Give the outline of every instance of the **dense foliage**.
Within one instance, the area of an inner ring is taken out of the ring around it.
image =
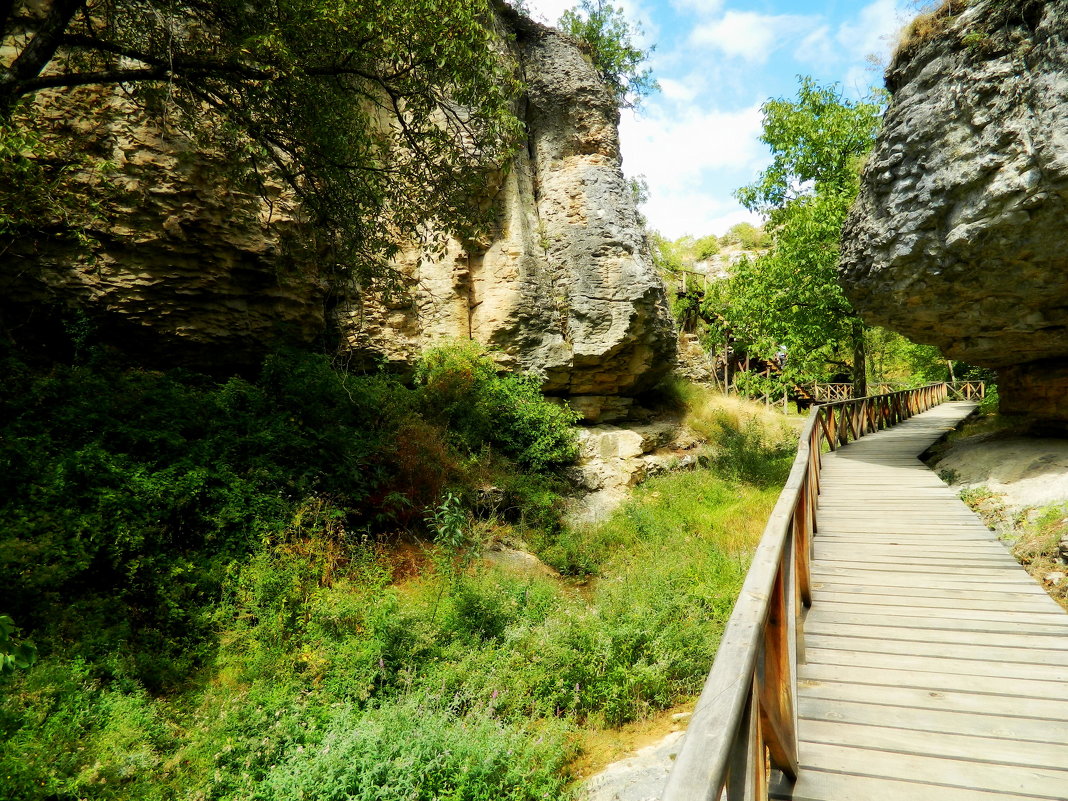
[[[271,357],[257,378],[220,381],[182,371],[153,372],[122,366],[89,347],[82,364],[34,368],[10,349],[3,358],[8,381],[0,390],[0,460],[3,488],[0,516],[1,606],[39,647],[38,663],[0,676],[0,788],[9,799],[294,799],[302,797],[400,799],[566,798],[567,766],[582,728],[615,725],[667,708],[698,690],[741,582],[749,553],[788,465],[790,435],[714,411],[690,422],[711,436],[708,463],[722,466],[652,481],[613,520],[587,531],[560,526],[552,467],[574,455],[567,412],[537,397],[531,380],[495,371],[485,355],[464,344],[429,353],[412,386],[386,376],[340,373],[321,357],[292,352]],[[557,577],[493,570],[477,556],[489,539],[524,540],[556,568],[588,584],[581,594]],[[487,506],[478,492],[487,485],[506,495]]]
[[[587,43],[593,63],[612,90],[618,105],[623,108],[635,108],[644,97],[660,89],[650,69],[643,67],[650,54],[634,44],[641,31],[640,27],[626,19],[622,9],[604,0],[580,0],[579,4],[563,13],[558,23],[559,29]]]
[[[785,352],[788,378],[795,380],[818,377],[827,362],[839,360],[843,350],[850,350],[855,382],[863,387],[866,370],[864,363],[864,327],[838,285],[836,272],[842,224],[859,188],[859,164],[873,144],[880,123],[881,105],[877,99],[851,101],[835,86],[820,87],[810,78],[802,78],[796,99],[772,99],[763,105],[764,127],[762,139],[772,150],[772,163],[754,183],[738,190],[738,197],[747,208],[767,215],[772,244],[766,253],[736,266],[722,313],[749,350],[767,360]]]
[[[408,2],[297,0],[253,4],[223,0],[178,4],[156,0],[54,0],[40,5],[21,2],[0,4],[0,34],[15,33],[25,37],[25,46],[0,55],[0,171],[8,175],[28,172],[27,159],[52,167],[48,153],[12,147],[38,127],[31,99],[47,89],[84,87],[115,88],[128,92],[168,130],[182,132],[198,146],[225,152],[239,183],[266,193],[269,183],[284,183],[299,198],[318,263],[361,276],[377,273],[402,240],[419,232],[440,237],[427,244],[440,245],[446,232],[472,237],[487,220],[482,198],[486,170],[499,167],[509,155],[521,127],[510,108],[519,83],[495,42],[488,0],[416,0]],[[67,222],[63,203],[46,219],[28,205],[20,223],[31,228]],[[26,205],[5,197],[5,215]],[[59,95],[51,103],[72,103],[70,95]]]

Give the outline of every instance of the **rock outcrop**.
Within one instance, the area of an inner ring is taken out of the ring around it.
[[[895,329],[915,340],[938,345],[948,356],[999,369],[1003,411],[1028,412],[1052,420],[1068,421],[1068,256],[1063,235],[1068,197],[1068,1],[1014,2],[982,0],[971,4],[950,2],[915,26],[886,74],[893,96],[882,131],[864,171],[862,189],[845,228],[840,276],[848,296],[868,321]]]
[[[372,352],[387,362],[405,362],[426,345],[444,337],[469,337],[501,351],[507,364],[542,373],[546,392],[582,397],[582,408],[619,405],[602,397],[637,393],[666,373],[674,358],[674,331],[662,283],[655,272],[630,191],[620,169],[617,107],[611,94],[574,39],[511,13],[507,22],[515,34],[512,46],[528,89],[519,110],[527,126],[527,147],[520,151],[496,198],[500,214],[494,237],[485,248],[455,242],[444,259],[435,261],[412,254],[398,265],[409,286],[387,309],[373,299],[349,311],[345,324],[352,348]]]
[[[153,353],[163,362],[219,367],[235,363],[254,364],[263,353],[285,341],[309,343],[333,322],[352,353],[403,366],[431,343],[452,338],[474,339],[496,350],[503,365],[537,372],[549,393],[576,396],[585,408],[619,407],[616,397],[636,394],[654,383],[674,361],[675,336],[664,289],[653,267],[631,193],[620,169],[617,108],[610,92],[576,41],[501,7],[502,44],[519,63],[528,89],[517,110],[526,123],[528,140],[509,171],[486,194],[499,212],[496,227],[482,244],[452,242],[444,259],[433,260],[413,251],[395,264],[402,283],[387,296],[331,293],[317,272],[314,256],[290,245],[301,239],[292,200],[278,188],[267,187],[267,194],[242,193],[224,178],[227,162],[162,129],[117,91],[86,88],[46,97],[41,104],[42,129],[77,142],[90,167],[66,178],[70,190],[95,210],[82,216],[76,237],[47,232],[13,242],[0,256],[0,292],[8,309],[48,305],[85,310],[112,341]]]

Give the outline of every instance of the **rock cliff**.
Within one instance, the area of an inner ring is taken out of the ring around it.
[[[193,366],[253,362],[282,341],[310,342],[333,322],[351,353],[404,366],[429,344],[448,338],[472,338],[496,349],[504,365],[538,372],[547,392],[581,397],[577,404],[600,408],[609,396],[632,395],[652,385],[674,361],[675,338],[664,289],[652,265],[630,190],[620,170],[618,114],[610,93],[575,40],[501,8],[502,42],[521,67],[527,89],[517,109],[527,128],[527,141],[498,185],[487,188],[487,199],[497,210],[497,224],[485,242],[451,244],[444,258],[434,260],[412,250],[396,261],[400,283],[388,294],[330,289],[316,272],[314,255],[281,244],[300,240],[290,198],[269,186],[267,196],[240,192],[222,179],[226,157],[209,155],[184,138],[167,134],[117,92],[84,89],[52,95],[40,104],[43,131],[77,141],[91,166],[65,178],[93,211],[81,216],[78,231],[47,231],[12,243],[0,256],[0,289],[9,313],[46,304],[84,309],[111,340]]]
[[[840,276],[846,292],[866,320],[896,329],[918,341],[937,344],[948,356],[999,369],[1003,410],[1068,421],[1068,252],[1063,243],[1068,180],[1068,1],[1014,2],[987,0],[966,4],[955,0],[917,21],[886,74],[892,98],[880,136],[863,173],[862,190],[845,228]]]

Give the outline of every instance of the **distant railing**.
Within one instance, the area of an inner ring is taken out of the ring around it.
[[[959,381],[948,383],[948,400],[982,400],[986,394],[986,384],[982,381]]]
[[[811,410],[800,435],[798,452],[787,482],[766,525],[668,781],[661,801],[752,801],[769,798],[770,769],[780,770],[791,783],[798,773],[797,745],[796,664],[804,661],[803,608],[811,605],[810,562],[820,478],[822,445],[826,444],[831,450],[874,431],[890,427],[947,399],[948,386],[944,382],[915,389],[816,406]]]
[[[853,385],[849,383],[823,383],[814,384],[807,388],[809,393],[816,402],[823,403],[849,399],[853,399]],[[948,383],[948,400],[980,400],[985,397],[986,386],[984,381],[957,381]],[[868,388],[871,395],[890,394],[900,390],[900,385],[896,386],[891,383],[884,383],[869,384]]]

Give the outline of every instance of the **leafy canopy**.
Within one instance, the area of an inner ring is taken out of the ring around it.
[[[424,234],[441,247],[447,232],[474,237],[484,226],[488,213],[476,200],[485,194],[486,172],[505,163],[522,126],[510,109],[520,87],[492,32],[489,0],[280,0],[270,3],[216,0],[174,4],[168,0],[50,0],[37,11],[20,1],[0,3],[0,36],[16,34],[25,45],[0,53],[0,124],[34,129],[35,112],[29,101],[46,89],[111,88],[133,95],[171,130],[176,128],[200,146],[208,145],[229,159],[236,177],[267,196],[272,184],[283,183],[298,197],[317,262],[357,276],[373,275],[403,242]],[[49,102],[70,103],[66,93]]]
[[[582,0],[579,4],[563,13],[558,23],[560,30],[585,42],[590,47],[590,55],[594,65],[611,88],[620,108],[633,108],[638,106],[643,98],[660,89],[650,69],[642,67],[650,54],[634,45],[634,38],[641,34],[640,26],[627,21],[622,9],[604,0]]]
[[[813,375],[847,345],[862,348],[854,353],[854,367],[862,359],[863,327],[835,279],[842,224],[859,187],[858,169],[861,158],[870,150],[879,126],[882,107],[877,97],[856,101],[845,98],[837,85],[820,87],[810,77],[802,77],[797,98],[769,100],[763,107],[764,129],[761,139],[772,149],[772,163],[753,183],[738,190],[737,197],[750,210],[766,214],[772,241],[770,249],[753,260],[742,260],[733,274],[724,313],[736,333],[756,354],[769,359],[781,349],[788,353],[787,365],[794,378]]]

